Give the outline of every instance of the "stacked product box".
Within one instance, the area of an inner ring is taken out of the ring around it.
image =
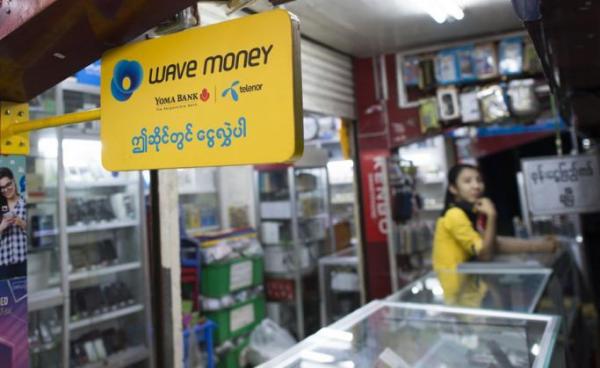
[[[201,297],[203,314],[216,324],[214,340],[218,357],[218,367],[236,368],[245,366],[244,353],[248,345],[249,335],[265,317],[265,301],[263,291],[263,279],[264,265],[262,248],[257,239],[256,232],[251,229],[237,230],[215,233],[199,238],[202,250],[203,267],[201,273]]]

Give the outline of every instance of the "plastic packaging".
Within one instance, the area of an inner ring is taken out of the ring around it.
[[[437,99],[439,110],[439,115],[441,120],[447,121],[457,119],[460,117],[460,109],[458,99],[458,92],[457,88],[452,86],[437,88]]]
[[[500,85],[492,85],[481,90],[478,95],[483,116],[483,121],[486,123],[494,123],[503,121],[510,117],[509,110],[505,100],[503,90]]]
[[[499,45],[499,67],[501,75],[508,75],[519,74],[523,72],[523,42],[521,37],[517,37],[515,38],[511,38],[501,41]]]
[[[495,47],[493,43],[489,43],[476,46],[473,55],[473,59],[475,68],[475,72],[478,79],[484,79],[496,77],[498,74],[497,60]]]
[[[432,98],[433,99],[425,99],[421,100],[419,110],[419,114],[422,132],[426,132],[431,130],[435,130],[440,128],[439,118],[437,105],[436,103],[436,99]]]
[[[253,366],[269,361],[287,350],[296,344],[296,341],[289,332],[270,319],[265,319],[260,324],[251,334],[249,348],[247,356],[248,362]]]
[[[459,73],[456,53],[452,50],[445,50],[438,53],[436,57],[435,64],[436,79],[439,84],[448,84],[455,83],[459,81]]]
[[[511,110],[513,114],[519,117],[525,117],[537,115],[540,110],[540,104],[535,92],[535,80],[531,79],[525,79],[523,80],[514,80],[509,83],[507,93],[509,97]]]

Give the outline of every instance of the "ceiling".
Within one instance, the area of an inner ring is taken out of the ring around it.
[[[388,53],[440,43],[523,29],[523,25],[516,15],[510,0],[456,0],[464,10],[465,15],[462,20],[441,24],[436,23],[421,7],[423,0],[296,0],[283,6],[300,18],[302,33],[307,36],[338,50],[355,56],[364,57],[384,53]]]

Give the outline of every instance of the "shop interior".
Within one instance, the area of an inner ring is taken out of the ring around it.
[[[597,72],[591,61],[567,64],[570,39],[557,37],[560,21],[552,5],[572,16],[573,6],[557,0],[527,8],[528,1],[490,0],[396,1],[389,0],[195,1],[160,23],[129,38],[135,42],[250,16],[278,7],[293,13],[300,20],[304,154],[294,163],[172,169],[179,244],[157,244],[154,229],[159,225],[151,171],[109,172],[102,165],[99,120],[31,132],[30,153],[26,158],[28,332],[30,368],[219,367],[600,367],[600,343],[596,270],[599,202],[579,211],[569,209],[578,193],[566,191],[559,197],[566,210],[539,214],[533,210],[527,163],[541,158],[598,160],[598,136],[593,113],[595,79],[584,84],[582,75]],[[558,245],[551,253],[496,254],[488,261],[473,259],[447,274],[434,269],[432,255],[437,222],[444,213],[449,170],[456,164],[477,165],[485,183],[485,192],[497,209],[497,235],[526,239],[554,238]],[[99,60],[28,99],[30,120],[101,108],[99,73],[102,67]],[[182,321],[156,323],[156,292],[178,278],[180,310],[170,312]],[[179,267],[168,283],[155,284],[156,248],[169,248]],[[577,60],[597,59],[595,32],[573,22],[569,25],[590,34],[587,46],[591,56],[572,55]],[[163,350],[157,336],[175,339],[171,353]],[[600,7],[581,1],[580,11],[597,14]],[[10,100],[10,92],[2,92],[0,100]]]

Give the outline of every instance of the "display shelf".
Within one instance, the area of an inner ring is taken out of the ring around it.
[[[140,304],[136,304],[120,309],[106,313],[72,322],[69,323],[69,329],[72,330],[93,326],[97,324],[109,321],[130,315],[144,310],[144,306]]]
[[[426,207],[419,209],[419,211],[426,212],[441,211],[445,208],[442,206],[436,206],[432,207]]]
[[[334,200],[330,203],[333,205],[351,205],[355,204],[355,201],[353,200]]]
[[[91,363],[78,367],[81,368],[102,368],[106,367],[115,368],[121,368],[128,367],[134,364],[141,362],[149,357],[149,350],[143,345],[128,348],[127,349],[112,355],[98,362]]]
[[[198,236],[202,235],[207,232],[218,230],[221,228],[219,225],[212,225],[208,226],[205,226],[198,228],[187,229],[186,231],[189,236]]]
[[[42,237],[55,236],[59,234],[59,230],[57,229],[48,229],[46,230],[39,230],[34,232],[33,235],[33,236],[37,238]]]
[[[291,272],[283,273],[285,272],[273,272],[265,271],[266,278],[267,277],[268,277],[280,279],[287,279],[292,280],[295,278],[295,274]],[[316,265],[304,269],[300,271],[301,278],[302,277],[306,277],[311,275],[314,274],[317,269]]]
[[[300,239],[301,242],[305,244],[313,243],[318,242],[325,241],[326,239],[326,237],[313,237],[315,238]]]
[[[127,221],[118,221],[104,222],[92,224],[68,226],[67,231],[68,234],[72,234],[107,230],[111,230],[130,227],[135,227],[139,225],[139,220],[129,220]],[[59,229],[49,229],[45,230],[34,231],[33,237],[42,237],[55,236],[59,234]]]
[[[58,202],[59,201],[55,198],[49,198],[32,196],[29,193],[27,200],[27,205],[48,204],[54,204]]]
[[[75,80],[67,79],[60,83],[61,89],[68,91],[84,93],[89,94],[100,95],[100,87],[87,84],[80,83]]]
[[[28,194],[29,222],[33,224],[32,216],[51,216],[52,221],[44,219],[39,227],[32,227],[29,237],[37,239],[48,236],[41,243],[54,246],[50,257],[42,253],[44,264],[56,271],[44,276],[44,284],[49,284],[48,289],[29,294],[29,311],[37,313],[55,313],[60,323],[60,347],[56,349],[56,366],[67,367],[72,353],[72,342],[82,332],[102,329],[107,321],[125,325],[135,331],[131,337],[137,343],[149,346],[151,342],[148,332],[149,325],[144,319],[145,305],[149,304],[148,279],[144,270],[147,261],[144,242],[146,209],[143,205],[142,177],[140,173],[126,173],[115,176],[103,168],[101,160],[101,143],[97,121],[90,127],[80,126],[62,129],[49,129],[33,133],[30,138],[32,147],[38,148],[34,162],[27,165],[27,174],[32,176],[32,192]],[[123,284],[137,296],[135,304],[121,304],[121,309],[106,308],[103,313],[78,320],[69,319],[76,306],[69,302],[69,294],[74,295],[72,288],[107,287],[113,283]],[[76,83],[72,78],[60,83],[47,93],[56,111],[49,111],[47,115],[66,113],[85,110],[99,105],[99,88]],[[70,259],[72,246],[93,247],[81,250],[92,260],[107,253],[103,249],[105,241],[111,241],[122,264],[105,264],[77,270],[72,269]],[[117,357],[105,361],[97,366],[123,367],[131,364]],[[107,221],[90,221],[94,212],[102,216]],[[71,199],[73,191],[84,202],[74,203]],[[115,193],[127,197],[127,203],[119,203]],[[76,211],[80,212],[72,223],[69,215],[74,215]],[[90,204],[95,201],[102,202],[102,207]],[[31,249],[32,252],[43,252],[46,249]],[[83,219],[84,211],[88,221],[74,222]],[[108,284],[98,285],[98,279]],[[43,347],[41,339],[37,346]],[[43,361],[36,366],[45,366]],[[56,310],[45,310],[57,306]],[[136,358],[133,364],[141,360]]]
[[[30,345],[30,353],[34,354],[38,354],[50,351],[60,347],[60,343],[52,342],[54,343],[49,343],[37,346],[31,347]]]
[[[52,246],[47,246],[28,248],[28,254],[33,254],[46,252],[53,251],[57,249],[57,245],[50,245]]]
[[[139,225],[139,220],[129,220],[125,221],[114,221],[83,225],[67,226],[67,234],[72,234],[108,230],[112,230],[131,227],[135,227]]]
[[[113,180],[101,180],[93,182],[66,182],[65,185],[67,189],[87,189],[103,187],[116,187],[123,186],[136,185],[140,182],[137,180],[130,180],[117,179]]]
[[[94,270],[78,271],[69,275],[69,281],[74,282],[91,278],[99,277],[109,275],[113,275],[122,272],[138,269],[142,266],[140,262],[131,262],[129,263],[119,264],[111,266],[101,268]]]
[[[219,193],[216,191],[207,190],[189,189],[183,189],[178,192],[179,195],[196,195],[207,194],[216,195]]]
[[[295,290],[293,300],[285,303],[294,307],[295,328],[294,334],[300,338],[317,330],[319,326],[317,321],[313,322],[313,311],[318,309],[318,297],[313,300],[304,300],[304,291],[315,287],[309,284],[309,275],[316,275],[317,266],[312,254],[324,254],[332,251],[333,232],[331,226],[329,176],[327,166],[328,152],[316,148],[313,152],[307,151],[301,160],[293,166],[257,166],[257,190],[256,197],[260,204],[257,214],[258,222],[280,221],[290,228],[278,234],[262,235],[269,240],[279,240],[284,237],[289,239],[285,257],[291,257],[292,263],[285,272],[264,272],[267,278],[293,281]],[[281,250],[272,246],[264,248],[266,260],[276,261],[281,258]],[[304,227],[307,225],[316,225],[324,227],[327,235],[317,242],[312,242],[318,233]],[[310,243],[316,251],[309,254],[310,258],[306,260],[306,248]],[[309,191],[298,193],[298,188],[310,187]],[[265,196],[265,192],[270,192],[277,195]],[[305,232],[307,240],[302,239]],[[315,211],[308,215],[307,211]]]
[[[60,288],[57,287],[48,289],[34,292],[28,295],[28,308],[30,312],[53,307],[58,306],[63,304],[63,294]]]

